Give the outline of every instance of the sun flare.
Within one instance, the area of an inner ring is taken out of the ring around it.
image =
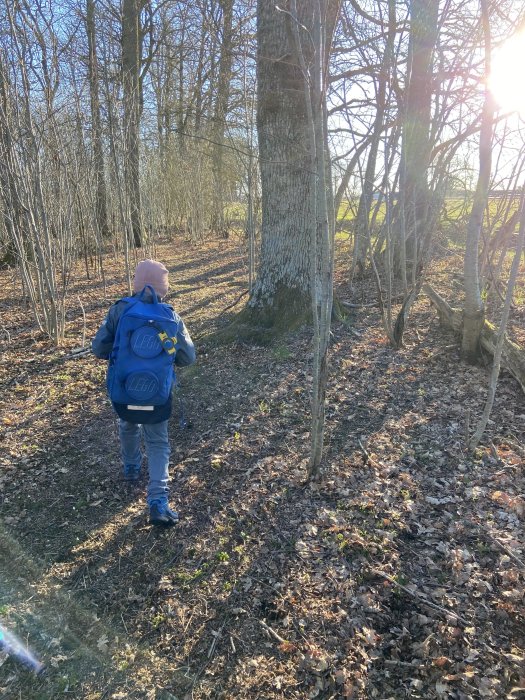
[[[488,85],[499,107],[506,111],[517,111],[525,117],[525,81],[524,77],[525,63],[525,31],[512,37],[498,49],[494,51]]]

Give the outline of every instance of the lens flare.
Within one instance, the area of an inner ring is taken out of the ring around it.
[[[27,649],[17,637],[0,624],[0,650],[4,650],[8,655],[16,659],[33,670],[37,675],[43,672],[45,667],[32,653],[29,649]]]
[[[525,115],[525,91],[522,84],[521,71],[525,61],[525,33],[521,32],[508,39],[500,48],[494,51],[490,76],[487,83],[499,107],[507,111],[516,111],[523,116]]]

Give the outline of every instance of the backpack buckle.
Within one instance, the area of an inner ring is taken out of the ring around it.
[[[158,335],[163,348],[169,355],[176,353],[176,348],[175,346],[177,341],[175,337],[171,337],[164,331],[160,331]]]

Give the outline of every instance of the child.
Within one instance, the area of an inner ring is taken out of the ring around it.
[[[140,448],[141,426],[148,460],[149,478],[147,497],[150,524],[160,527],[170,527],[178,523],[178,514],[168,506],[168,470],[170,450],[168,431],[169,418],[171,413],[172,400],[171,393],[165,405],[144,407],[149,410],[137,410],[137,406],[130,407],[123,404],[112,403],[119,417],[119,428],[124,479],[135,482],[139,479],[142,456]],[[150,260],[142,260],[136,267],[133,286],[134,298],[141,294],[142,300],[151,303],[155,302],[146,285],[150,285],[161,300],[168,292],[168,271],[161,262]],[[92,342],[92,351],[100,359],[109,359],[116,336],[118,323],[129,302],[122,298],[112,306],[103,323]],[[195,348],[183,322],[170,306],[173,320],[178,323],[178,328],[175,346],[175,366],[190,366],[195,360]]]

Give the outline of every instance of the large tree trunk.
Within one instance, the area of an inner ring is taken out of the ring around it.
[[[290,319],[305,317],[310,308],[310,244],[309,233],[313,216],[311,164],[309,149],[309,129],[304,96],[304,79],[293,48],[291,35],[287,28],[289,16],[277,8],[273,0],[257,0],[257,36],[258,42],[257,65],[257,126],[259,142],[262,200],[261,256],[258,275],[248,306],[270,325],[280,319],[285,323]],[[311,28],[312,16],[312,1],[300,2],[299,19],[304,26]]]
[[[434,0],[410,0],[410,23],[409,62],[404,112],[401,163],[402,172],[400,221],[397,227],[396,258],[400,278],[406,288],[406,272],[408,268],[414,278],[417,272],[418,264],[423,252],[421,249],[423,241],[427,236],[426,226],[428,222],[429,202],[428,173],[431,150],[430,138],[431,124],[431,108],[433,89],[432,71],[433,67],[433,54],[438,34],[438,15],[439,3]]]
[[[142,243],[140,180],[139,174],[140,160],[140,138],[139,133],[141,110],[141,85],[140,76],[142,45],[140,21],[141,4],[140,0],[123,0],[122,29],[122,62],[124,113],[125,147],[125,175],[134,245],[139,248]]]
[[[98,86],[98,64],[96,50],[95,12],[95,0],[86,0],[86,31],[88,43],[88,75],[90,94],[90,102],[92,126],[92,139],[93,159],[95,171],[96,207],[95,217],[98,230],[100,235],[106,239],[109,235],[109,230],[107,212],[107,202],[102,141],[102,135]]]

